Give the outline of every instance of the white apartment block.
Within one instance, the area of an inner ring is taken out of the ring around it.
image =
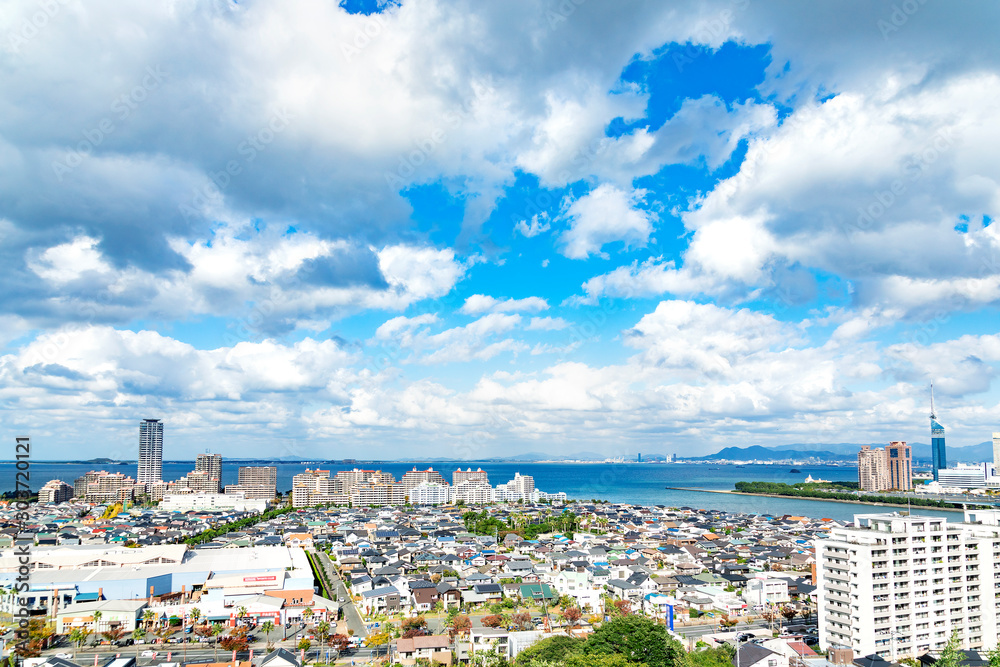
[[[966,510],[964,523],[949,523],[945,518],[891,514],[856,515],[853,525],[831,528],[827,537],[816,540],[818,619],[821,648],[850,647],[856,655],[878,654],[890,660],[941,649],[954,629],[962,639],[962,648],[987,650],[997,646],[1000,580],[1000,510]]]
[[[453,485],[451,491],[451,502],[456,503],[460,501],[466,504],[487,504],[495,502],[496,496],[495,490],[490,486],[488,482],[480,480],[467,480]]]
[[[787,580],[774,578],[759,575],[753,579],[748,580],[746,586],[743,597],[747,604],[753,606],[762,606],[772,604],[780,604],[787,603],[790,599]]]
[[[439,505],[448,504],[450,500],[450,486],[434,482],[424,482],[414,487],[409,490],[409,502],[415,505]]]

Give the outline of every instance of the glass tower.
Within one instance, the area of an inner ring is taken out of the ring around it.
[[[932,468],[933,480],[938,482],[939,474],[939,470],[947,468],[945,437],[945,432],[944,427],[937,421],[934,408],[933,395],[933,385],[931,385],[931,412],[930,416],[931,434]]]

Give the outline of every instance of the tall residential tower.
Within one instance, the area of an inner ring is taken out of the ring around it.
[[[163,423],[158,419],[143,419],[140,423],[140,437],[137,482],[142,483],[154,483],[162,480],[163,440]]]
[[[937,420],[934,408],[933,393],[933,383],[931,386],[931,412],[930,416],[931,434],[932,466],[932,472],[934,481],[938,481],[939,477],[939,470],[947,468],[946,450],[945,441],[945,432],[944,428]]]
[[[196,458],[195,471],[207,473],[209,479],[215,480],[215,489],[213,492],[217,493],[222,491],[222,480],[221,476],[222,464],[222,456],[219,454],[212,454],[206,453],[204,454],[198,454]]]

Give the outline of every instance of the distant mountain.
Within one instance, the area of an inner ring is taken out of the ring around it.
[[[852,455],[842,454],[826,450],[816,450],[802,451],[798,450],[770,448],[757,445],[745,447],[727,447],[714,454],[695,458],[702,460],[775,460],[806,458],[813,457],[828,460],[849,460],[855,458],[857,454],[857,449]]]
[[[855,460],[858,452],[864,444],[848,443],[825,444],[804,443],[769,447],[756,445],[745,447],[727,447],[714,454],[701,457],[692,457],[700,460],[772,460],[814,458],[829,460]],[[975,445],[964,447],[947,447],[947,456],[949,465],[959,462],[973,463],[993,460],[992,441],[986,441]],[[910,443],[914,460],[928,462],[932,460],[930,444]],[[888,443],[864,443],[874,447],[883,447]]]

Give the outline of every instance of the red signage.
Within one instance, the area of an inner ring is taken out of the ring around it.
[[[244,577],[243,580],[245,582],[257,582],[276,581],[277,576],[261,576],[259,577]]]

